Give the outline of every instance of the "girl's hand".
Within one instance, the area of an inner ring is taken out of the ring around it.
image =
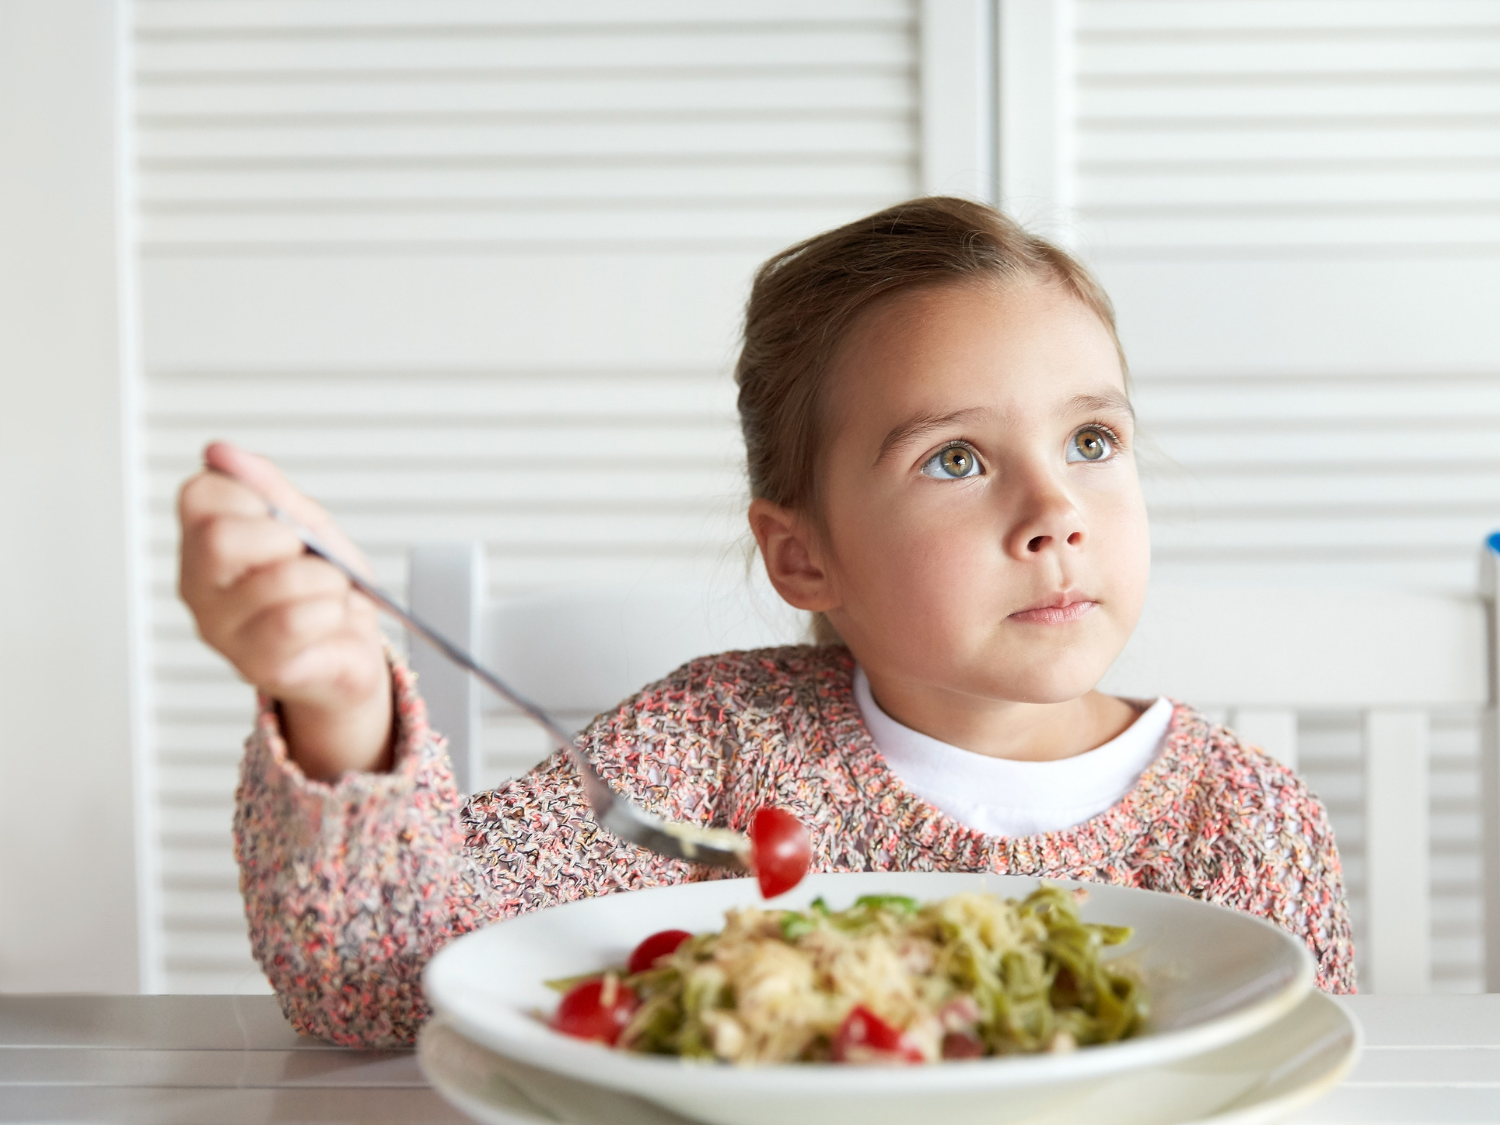
[[[226,473],[247,482],[266,498],[308,526],[353,564],[367,570],[362,556],[336,528],[324,511],[297,491],[270,461],[223,442],[205,449],[206,470],[187,480],[179,495],[178,510],[182,528],[179,592],[195,617],[200,636],[229,660],[244,678],[278,702],[290,755],[310,778],[328,781],[349,770],[385,770],[391,765],[392,691],[375,609],[333,566],[306,553],[298,535],[270,515],[263,500]]]

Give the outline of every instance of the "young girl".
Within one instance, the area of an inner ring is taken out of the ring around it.
[[[983,205],[932,197],[906,203],[806,241],[770,259],[753,284],[736,378],[752,495],[748,517],[771,581],[789,604],[814,613],[816,644],[702,657],[595,720],[579,740],[603,776],[625,797],[666,818],[741,829],[763,803],[789,808],[812,830],[814,871],[963,870],[1112,882],[1201,898],[1266,917],[1306,940],[1325,990],[1353,989],[1352,951],[1337,852],[1324,810],[1291,771],[1181,703],[1116,699],[1092,690],[1132,633],[1146,592],[1149,549],[1124,366],[1108,299],[1079,263]],[[383,648],[373,609],[227,474],[203,472],[182,489],[182,592],[203,634],[263,695],[237,798],[235,833],[254,950],[295,1026],[346,1045],[409,1043],[426,1014],[419,973],[442,944],[488,922],[580,897],[710,877],[710,872],[624,844],[596,826],[569,761],[559,752],[523,778],[463,802],[409,672]],[[219,444],[206,462],[243,478],[353,556],[354,548],[264,460]],[[1224,641],[1204,622],[1205,660]]]

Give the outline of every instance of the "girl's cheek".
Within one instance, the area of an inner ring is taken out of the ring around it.
[[[1136,522],[1144,526],[1147,518],[1144,496],[1134,464],[1126,461],[1117,466],[1110,466],[1111,471],[1100,473],[1084,480],[1081,491],[1087,502],[1096,509],[1096,516],[1112,523]]]
[[[1109,504],[1089,522],[1097,529],[1095,536],[1096,541],[1108,544],[1112,551],[1124,552],[1122,560],[1139,555],[1149,555],[1149,523],[1144,503],[1140,502],[1130,503]]]
[[[1137,494],[1135,501],[1109,505],[1107,512],[1090,521],[1095,530],[1094,541],[1096,564],[1111,587],[1114,600],[1122,606],[1134,605],[1137,612],[1144,601],[1150,570],[1150,545],[1149,524],[1144,503]]]
[[[1083,495],[1084,516],[1096,545],[1107,545],[1111,551],[1123,550],[1130,554],[1149,555],[1149,521],[1143,494],[1133,471],[1121,474],[1113,481],[1096,481]]]

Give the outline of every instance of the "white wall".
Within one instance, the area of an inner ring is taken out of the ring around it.
[[[0,746],[0,991],[135,990],[142,978],[136,926],[137,729],[130,574],[134,561],[127,309],[122,281],[130,266],[123,236],[123,30],[119,7],[108,0],[7,0],[0,8],[0,374],[5,391],[0,423],[0,708],[6,719]]]

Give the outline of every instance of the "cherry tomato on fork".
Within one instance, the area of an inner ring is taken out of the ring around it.
[[[557,1031],[577,1038],[596,1040],[612,1046],[639,1006],[639,999],[633,990],[613,976],[589,980],[575,986],[564,995],[551,1021],[551,1026]]]
[[[807,828],[790,811],[766,805],[756,812],[750,824],[751,862],[763,897],[770,898],[782,894],[796,886],[806,874],[811,862],[811,839]]]
[[[660,931],[645,938],[632,952],[627,963],[628,973],[635,974],[651,969],[659,959],[672,953],[685,941],[692,936],[689,931],[674,929]]]

